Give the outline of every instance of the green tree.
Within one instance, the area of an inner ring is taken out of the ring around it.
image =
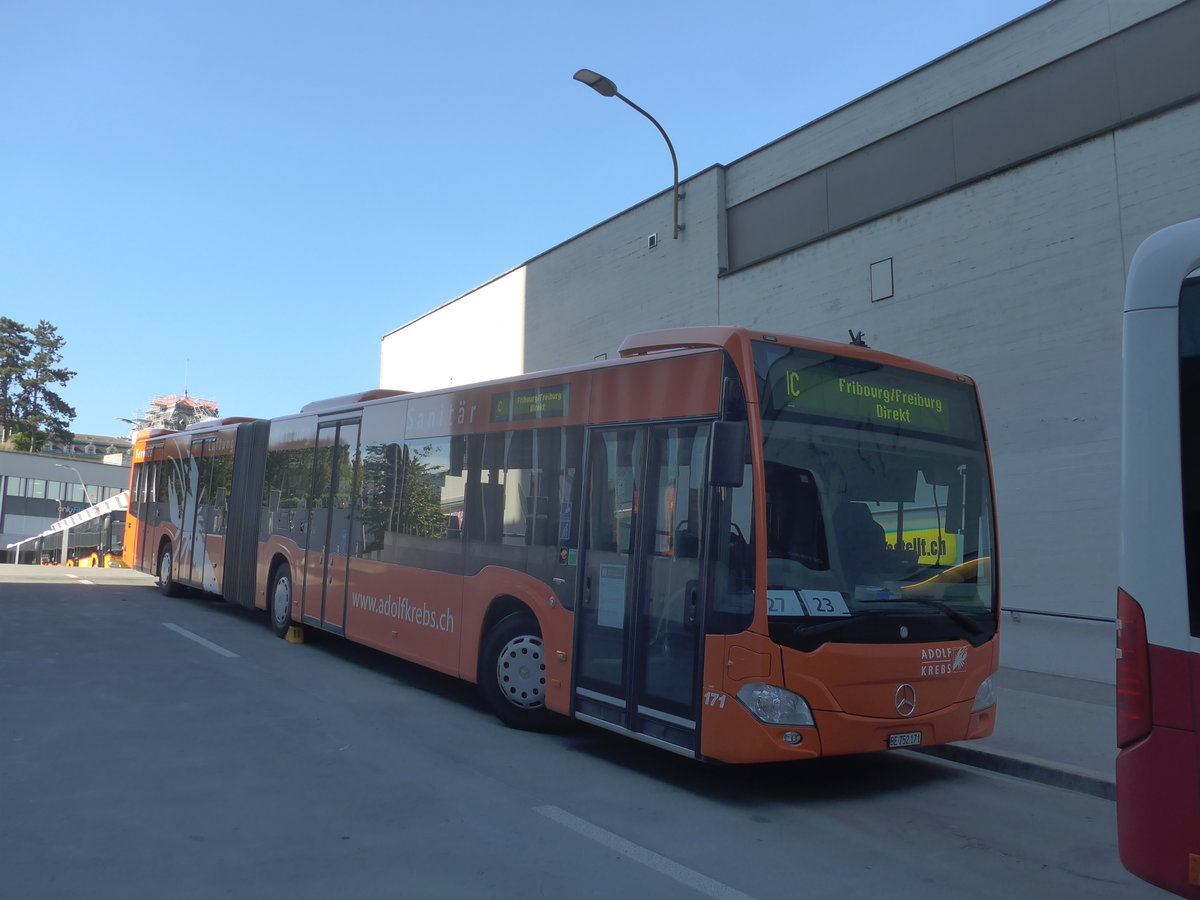
[[[28,330],[25,326],[8,317],[0,317],[0,439],[8,441],[17,429],[16,399],[19,393],[21,380],[27,370],[27,361],[32,349],[32,340]]]
[[[77,373],[62,366],[62,351],[65,341],[50,322],[42,320],[33,329],[7,318],[0,318],[0,438],[8,440],[18,433],[28,437],[31,449],[38,450],[48,438],[58,442],[70,441],[72,435],[68,427],[76,411],[65,402],[54,388],[58,385],[65,385]]]

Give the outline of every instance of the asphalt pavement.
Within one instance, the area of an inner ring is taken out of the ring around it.
[[[1111,684],[1002,667],[994,680],[997,687],[997,723],[992,737],[929,748],[921,751],[945,759],[1109,799],[1115,798],[1116,725],[1115,720],[1115,687]]]
[[[1114,684],[1003,667],[995,678],[998,704],[997,721],[992,737],[902,752],[920,752],[956,762],[1111,800],[1115,797],[1115,762],[1116,758],[1115,691]],[[87,580],[91,570],[62,570],[20,566],[22,575],[36,581],[54,577],[55,572],[67,572],[74,580]],[[121,570],[108,570],[98,574],[105,580],[128,580],[133,583],[150,584],[148,576]],[[1094,653],[1112,653],[1112,643],[1097,641]],[[1010,630],[1004,637],[1005,641],[1021,640],[1021,631]],[[19,568],[4,567],[11,574]]]

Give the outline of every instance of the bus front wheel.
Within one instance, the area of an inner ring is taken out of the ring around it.
[[[504,617],[489,632],[481,648],[479,682],[483,697],[501,721],[510,727],[532,730],[543,730],[550,726],[551,717],[545,706],[546,672],[545,652],[536,619],[529,612],[517,612]]]
[[[169,597],[179,596],[182,592],[181,586],[173,577],[173,555],[171,546],[166,543],[159,554],[157,585],[162,594]]]
[[[281,563],[274,575],[271,583],[269,609],[272,629],[275,634],[281,638],[285,637],[293,623],[291,614],[292,594],[292,582],[289,564]]]

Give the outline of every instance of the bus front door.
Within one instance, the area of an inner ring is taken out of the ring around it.
[[[302,621],[339,634],[344,633],[348,575],[358,453],[359,420],[344,420],[319,424],[314,465],[309,544],[307,549]]]
[[[692,756],[698,750],[699,676],[703,639],[699,613],[702,608],[702,540],[707,473],[707,425],[666,425],[592,431],[589,448],[582,592],[576,618],[575,686],[574,709],[577,717]]]

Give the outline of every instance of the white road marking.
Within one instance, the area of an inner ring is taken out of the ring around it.
[[[753,900],[748,895],[704,875],[554,806],[539,806],[535,811],[589,839],[601,844],[625,856],[716,900]]]
[[[170,622],[163,622],[164,627],[193,641],[220,655],[230,658],[238,658],[239,654],[222,647],[182,627]]]

